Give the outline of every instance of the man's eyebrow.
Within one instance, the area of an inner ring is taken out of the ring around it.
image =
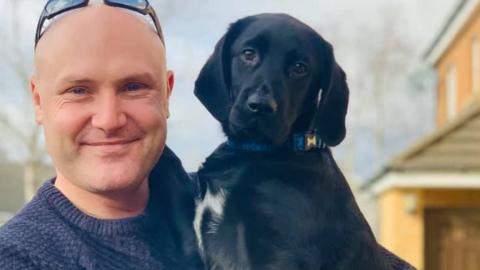
[[[77,84],[93,84],[94,82],[94,80],[88,78],[84,78],[73,76],[67,76],[65,77],[60,79],[61,84],[62,83]]]
[[[149,72],[138,72],[140,73],[135,73],[129,74],[123,77],[118,78],[113,81],[115,84],[119,84],[124,83],[128,81],[138,81],[136,80],[152,83],[156,82],[155,81],[155,75]],[[96,84],[96,80],[89,78],[84,78],[76,76],[66,76],[60,79],[61,84],[62,83],[75,84],[83,84],[87,85]]]
[[[156,80],[155,81],[156,76],[153,74],[149,72],[141,72],[137,73],[133,73],[126,76],[118,79],[113,82],[118,83],[122,83],[130,81],[138,81],[150,83],[154,83]]]

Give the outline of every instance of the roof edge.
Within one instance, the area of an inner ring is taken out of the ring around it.
[[[399,154],[392,159],[391,165],[393,166],[406,160],[417,154],[424,149],[435,143],[455,130],[466,122],[480,113],[480,102],[474,100],[469,107],[468,107],[452,121],[446,124],[429,135],[420,140],[415,143],[404,152]]]
[[[480,171],[476,172],[462,173],[459,172],[449,173],[416,172],[412,173],[390,172],[384,175],[380,181],[376,182],[367,189],[374,194],[378,195],[392,189],[398,188],[407,189],[480,189],[480,181],[477,180],[480,178]]]
[[[424,58],[429,64],[435,65],[441,57],[451,44],[453,40],[461,29],[465,24],[471,17],[480,2],[480,0],[461,0],[457,6],[447,20],[434,40],[428,48],[424,54]]]
[[[478,114],[480,114],[480,101],[474,100],[470,106],[460,115],[454,120],[443,127],[434,131],[434,132],[427,136],[423,137],[403,152],[393,157],[392,161],[382,168],[374,175],[369,179],[361,186],[361,190],[369,189],[373,185],[394,169],[396,165],[410,158],[441,139],[449,134],[461,126],[470,119],[474,117]]]

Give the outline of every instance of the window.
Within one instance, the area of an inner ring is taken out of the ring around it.
[[[450,66],[447,71],[446,78],[446,108],[447,118],[448,120],[452,119],[455,115],[456,114],[457,92],[457,72],[455,66]]]
[[[474,37],[472,41],[472,60],[471,58],[472,64],[472,90],[474,94],[480,94],[480,41],[478,37]]]

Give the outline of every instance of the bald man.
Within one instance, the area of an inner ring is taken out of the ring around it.
[[[0,229],[0,269],[193,269],[199,269],[199,260],[195,248],[192,224],[193,214],[193,201],[187,185],[189,179],[177,158],[165,145],[169,99],[174,83],[173,73],[166,68],[165,46],[158,21],[148,2],[136,1],[131,8],[108,3],[89,3],[69,9],[68,1],[50,0],[39,22],[35,47],[35,70],[30,83],[37,124],[43,125],[46,147],[56,169],[56,177],[46,182],[31,201],[12,219]],[[58,11],[62,15],[52,18],[48,17]],[[152,28],[151,19],[157,25]],[[143,13],[136,9],[144,8]],[[127,5],[133,1],[124,1]]]

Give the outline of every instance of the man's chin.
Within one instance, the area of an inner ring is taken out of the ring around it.
[[[125,176],[119,176],[115,178],[111,176],[103,178],[97,178],[97,181],[87,184],[87,189],[91,192],[97,194],[102,194],[104,195],[120,193],[129,193],[134,192],[139,189],[146,180],[147,182],[147,178],[143,177],[144,178],[129,178]]]
[[[104,192],[128,189],[139,185],[148,175],[143,165],[131,159],[106,159],[102,158],[100,159],[96,159],[96,163],[89,162],[83,166],[84,171],[78,171],[77,175],[78,181],[83,182],[88,189],[88,190],[96,192]]]

